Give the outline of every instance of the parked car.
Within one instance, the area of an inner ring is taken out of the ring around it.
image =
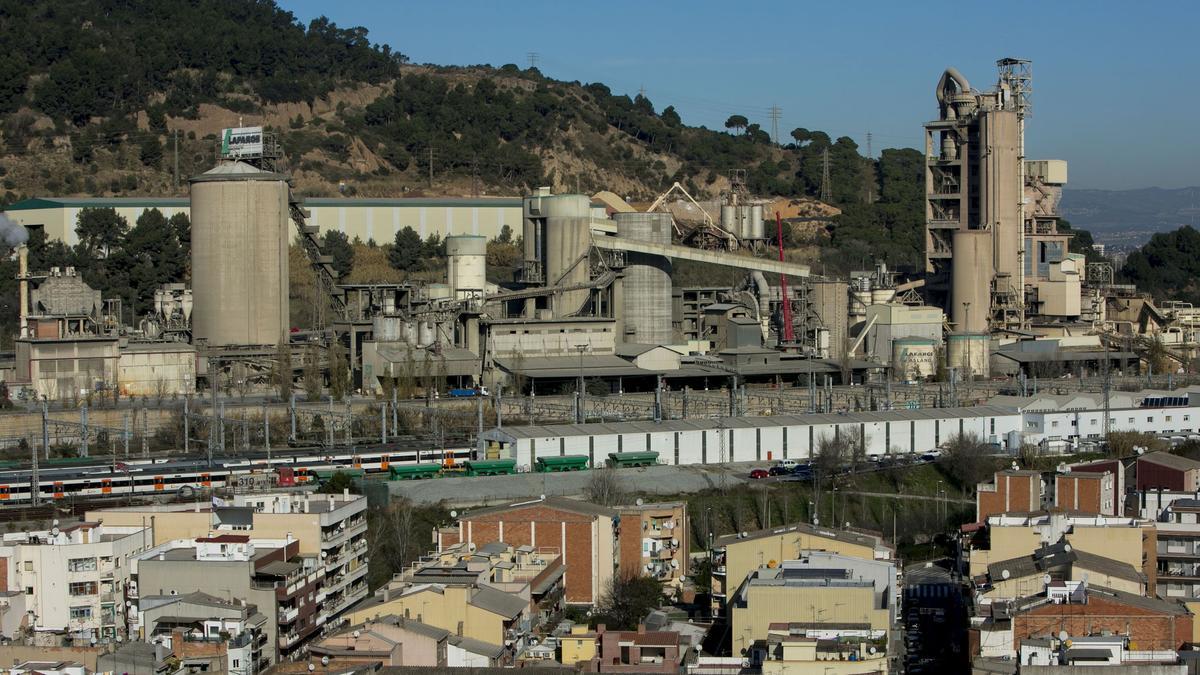
[[[775,476],[790,475],[792,471],[792,467],[787,467],[780,464],[775,464],[768,469],[768,474],[771,476]]]
[[[751,471],[748,478],[755,480],[767,478],[770,474],[768,470],[760,468],[756,468]]]
[[[774,465],[788,469],[789,471],[793,469],[800,464],[797,460],[793,459],[784,459],[780,459]]]
[[[792,470],[791,475],[794,479],[801,480],[807,480],[813,478],[813,469],[811,465],[805,464],[799,464]]]

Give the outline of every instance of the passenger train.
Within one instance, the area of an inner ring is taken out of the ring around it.
[[[125,495],[189,495],[198,490],[213,488],[233,488],[243,485],[272,484],[280,487],[313,484],[339,470],[388,474],[391,466],[437,462],[449,467],[471,459],[473,452],[471,448],[433,449],[378,447],[324,454],[310,451],[273,453],[269,460],[264,453],[243,457],[214,458],[211,467],[204,458],[174,459],[167,458],[114,461],[110,458],[96,457],[93,464],[46,468],[39,471],[40,495],[43,502],[81,498],[119,497]],[[30,503],[32,475],[29,468],[0,471],[0,504]]]

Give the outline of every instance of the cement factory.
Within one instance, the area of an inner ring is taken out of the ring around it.
[[[771,203],[736,190],[710,201],[696,201],[678,184],[641,211],[615,194],[555,194],[543,187],[519,199],[303,200],[293,192],[275,139],[261,128],[229,130],[245,137],[210,170],[191,179],[188,200],[103,200],[131,216],[150,207],[191,214],[191,288],[175,283],[157,291],[152,314],[131,320],[100,290],[90,288],[73,269],[29,270],[21,247],[20,330],[15,353],[0,373],[13,393],[62,401],[113,388],[126,396],[189,395],[232,377],[265,391],[284,349],[295,377],[315,351],[327,372],[331,345],[345,347],[354,389],[364,396],[385,396],[399,380],[421,378],[427,400],[461,388],[524,395],[573,394],[586,379],[589,394],[730,387],[820,387],[881,382],[955,381],[1144,373],[1148,344],[1162,341],[1171,373],[1195,353],[1197,317],[1190,305],[1159,306],[1135,289],[1113,284],[1113,268],[1068,251],[1071,234],[1058,231],[1058,203],[1068,175],[1065,160],[1027,160],[1023,133],[1031,110],[1031,66],[1027,60],[1001,59],[996,85],[980,92],[952,67],[935,82],[937,118],[925,124],[926,252],[924,270],[893,271],[883,264],[840,278],[813,276],[808,266],[786,261]],[[330,228],[358,237],[387,239],[405,225],[444,236],[447,260],[443,283],[342,284],[319,235]],[[289,326],[289,242],[301,241],[322,293],[321,326]],[[42,200],[6,211],[14,221],[69,241],[70,221],[90,200]],[[507,225],[520,237],[522,259],[513,280],[489,281],[486,243]],[[734,286],[680,287],[672,283],[672,267],[681,260],[732,268],[745,276]]]

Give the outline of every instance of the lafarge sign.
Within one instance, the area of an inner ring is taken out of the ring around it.
[[[231,158],[261,156],[264,150],[263,141],[263,127],[244,127],[240,128],[224,128],[222,135],[221,154],[222,158]]]

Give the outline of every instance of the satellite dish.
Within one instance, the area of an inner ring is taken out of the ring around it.
[[[359,638],[361,634],[359,630],[355,630],[353,633],[353,637],[357,639],[358,638]]]
[[[321,661],[322,665],[324,666],[328,666],[330,661],[329,657],[326,655],[327,656],[322,656]]]
[[[1061,642],[1065,642],[1069,639],[1069,635],[1065,630],[1058,633],[1058,638]]]
[[[877,651],[876,647],[873,646],[869,647],[868,652],[873,655],[877,652]]]
[[[1013,461],[1011,467],[1013,471],[1019,470],[1019,464],[1015,461]]]
[[[458,513],[456,510],[452,510],[450,513],[451,518],[456,518],[458,517]]]
[[[746,538],[748,537],[748,533],[743,531],[740,536],[742,537],[740,538]]]
[[[1072,548],[1070,544],[1065,544],[1064,547],[1064,552],[1068,553],[1072,551]]]
[[[546,499],[546,495],[545,494],[541,494],[539,498],[539,499],[544,501]]]
[[[1004,569],[1001,573],[1002,579],[1008,580],[1011,576],[1011,572],[1007,569]]]
[[[56,528],[59,526],[59,521],[58,519],[54,519],[52,522],[52,526]]]
[[[638,506],[642,506],[644,504],[644,500],[642,498],[638,498],[636,501],[636,505]]]
[[[1049,585],[1052,580],[1051,575],[1047,574],[1043,576],[1043,581],[1044,585]]]
[[[60,529],[56,526],[51,529],[51,535],[55,537],[57,537],[60,533]]]

